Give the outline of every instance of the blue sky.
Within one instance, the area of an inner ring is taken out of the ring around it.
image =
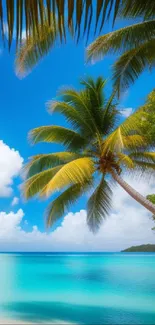
[[[65,85],[71,85],[79,89],[79,79],[88,75],[95,77],[102,76],[108,79],[111,75],[111,66],[114,61],[114,57],[110,56],[99,62],[93,65],[85,65],[85,45],[82,41],[76,46],[71,40],[68,44],[56,47],[51,52],[27,77],[21,80],[16,77],[14,70],[14,50],[10,53],[5,49],[1,49],[0,60],[0,69],[1,73],[0,100],[1,113],[0,124],[0,138],[9,148],[13,148],[18,151],[25,163],[29,157],[37,153],[50,152],[58,151],[59,147],[54,145],[44,144],[39,144],[35,146],[31,146],[28,142],[27,137],[29,130],[38,126],[53,124],[64,124],[63,120],[59,115],[51,116],[46,111],[45,103],[55,97],[58,89]],[[12,210],[15,214],[19,208],[23,210],[25,214],[22,219],[20,225],[24,231],[31,231],[32,226],[36,224],[40,231],[45,231],[44,212],[47,202],[35,200],[28,202],[24,202],[19,189],[19,185],[21,182],[21,177],[16,177],[13,181],[13,194],[9,197],[0,197],[0,211],[4,211],[8,214]],[[144,72],[139,79],[122,98],[118,106],[125,108],[131,108],[135,109],[144,102],[146,95],[154,88],[154,82],[155,72]],[[85,209],[86,199],[83,199],[72,208],[72,212],[77,212],[81,209]],[[11,202],[14,196],[20,198],[19,204],[12,207]],[[107,89],[107,96],[109,91]]]

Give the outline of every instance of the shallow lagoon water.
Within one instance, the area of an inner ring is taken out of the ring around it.
[[[0,319],[6,318],[23,322],[59,323],[90,324],[155,324],[155,254],[127,253],[80,254],[16,253],[18,254],[0,254]]]

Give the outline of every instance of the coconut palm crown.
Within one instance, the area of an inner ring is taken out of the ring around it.
[[[53,198],[47,209],[47,225],[50,226],[67,212],[71,205],[75,203],[79,198],[87,192],[89,193],[89,198],[87,204],[87,222],[90,229],[94,232],[99,228],[103,219],[107,217],[112,206],[112,190],[111,186],[112,182],[118,183],[135,199],[151,212],[155,214],[155,205],[138,193],[121,178],[125,173],[132,173],[139,176],[154,174],[155,166],[155,154],[153,150],[154,145],[150,143],[150,137],[142,131],[142,126],[146,117],[142,119],[143,108],[137,111],[120,124],[120,113],[112,97],[106,99],[105,90],[106,81],[99,77],[95,82],[90,78],[81,81],[83,88],[79,92],[72,88],[66,88],[60,91],[58,99],[52,101],[48,103],[48,109],[50,113],[59,113],[64,115],[70,127],[66,128],[58,125],[44,126],[33,129],[30,133],[30,140],[35,144],[39,142],[57,143],[63,145],[66,151],[44,154],[40,154],[33,157],[25,167],[27,178],[23,187],[25,196],[28,199],[36,195],[40,197],[50,197],[56,192],[60,193]],[[143,123],[139,122],[143,119]]]

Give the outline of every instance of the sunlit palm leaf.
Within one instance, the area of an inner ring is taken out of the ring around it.
[[[119,153],[117,154],[118,158],[118,163],[119,165],[123,165],[128,168],[130,169],[134,168],[134,163],[132,159],[127,155],[123,153]]]
[[[149,144],[146,142],[150,140],[145,136],[143,135],[143,131],[141,128],[141,121],[144,117],[144,113],[143,108],[142,108],[128,117],[122,124],[105,139],[103,143],[103,147],[102,149],[104,154],[107,151],[114,150],[118,152],[123,150],[124,149],[137,150],[135,149],[143,148],[147,145]],[[138,133],[139,134],[135,134],[133,133]]]
[[[120,127],[119,127],[108,137],[107,138],[103,143],[103,150],[102,154],[106,153],[108,151],[114,151],[114,150],[119,152],[120,151],[123,149],[124,149],[124,137],[123,135]]]
[[[77,149],[81,148],[87,143],[88,139],[84,139],[80,134],[74,131],[73,130],[58,126],[44,126],[32,130],[29,135],[30,141],[32,141],[33,144],[40,142],[45,142],[54,143],[52,142],[59,143],[64,145],[69,149]]]
[[[71,205],[77,201],[81,195],[83,195],[86,190],[90,187],[90,183],[86,182],[87,183],[82,185],[80,184],[75,184],[71,186],[61,194],[54,200],[52,201],[48,207],[46,212],[47,218],[47,225],[48,227],[53,225],[54,221],[55,222],[65,214],[63,213],[66,213]]]
[[[150,40],[155,37],[155,20],[150,20],[152,21],[148,21],[142,22],[125,27],[115,31],[109,33],[99,37],[87,48],[87,57],[88,61],[93,61],[99,59],[101,59],[106,55],[110,53],[114,53],[119,52],[119,53],[127,51],[135,48],[135,49],[145,42]]]
[[[105,180],[103,176],[102,179],[99,185],[91,196],[88,201],[87,212],[87,223],[91,231],[96,232],[99,228],[102,222],[109,214],[111,207],[112,192],[109,186]]]
[[[124,136],[123,143],[124,141],[124,148],[132,150],[137,149],[138,151],[141,147],[141,149],[147,146],[148,145],[147,141],[144,136],[137,134],[132,134],[134,135],[130,135]]]
[[[124,135],[127,131],[120,126],[104,141],[103,148],[103,152],[108,151],[113,151],[120,152],[123,150],[139,150],[140,148],[144,148],[147,144],[146,140],[145,142],[145,137],[142,136],[137,134],[133,135]],[[130,132],[132,130],[131,128]]]
[[[92,159],[87,157],[83,157],[85,158],[80,158],[72,161],[64,165],[45,187],[42,192],[43,197],[44,195],[48,196],[56,191],[58,191],[72,184],[83,184],[87,181],[91,180],[93,172],[94,172],[95,168],[94,163]]]
[[[48,17],[47,17],[42,26],[41,23],[38,27],[38,34],[34,39],[34,35],[30,35],[28,39],[23,40],[22,44],[19,49],[18,47],[17,53],[16,60],[16,73],[19,77],[23,77],[28,74],[35,65],[47,54],[48,54],[51,49],[56,43],[58,36],[59,32],[58,25],[53,23],[53,14],[51,14],[51,22],[49,27],[49,24]]]
[[[34,196],[40,192],[48,183],[52,178],[62,167],[61,165],[56,167],[55,167],[41,172],[37,174],[36,174],[28,179],[25,183],[23,189],[24,195],[26,199],[30,198]]]
[[[37,155],[32,157],[31,161],[25,166],[24,171],[26,174],[27,178],[31,177],[31,176],[44,170],[48,168],[54,167],[58,165],[66,163],[80,157],[80,155],[72,152],[56,152],[58,153],[47,154],[43,154]]]

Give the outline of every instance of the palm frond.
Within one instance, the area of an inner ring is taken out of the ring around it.
[[[47,55],[56,43],[57,42],[59,33],[58,24],[54,24],[53,18],[53,14],[51,14],[50,21],[50,27],[49,24],[49,18],[47,17],[45,18],[44,23],[39,25],[38,28],[38,33],[36,37],[34,38],[33,34],[29,35],[28,39],[23,40],[21,46],[17,48],[16,59],[15,66],[16,64],[16,72],[17,76],[22,77],[26,76],[39,61],[46,55]]]
[[[59,95],[63,97],[65,101],[70,102],[77,110],[80,113],[90,126],[93,131],[97,131],[98,133],[98,126],[91,111],[91,106],[89,102],[90,98],[90,97],[87,91],[85,90],[79,92],[72,88],[67,88],[59,91]]]
[[[34,175],[35,174],[40,172],[48,168],[54,167],[58,165],[64,164],[75,159],[80,157],[81,155],[71,152],[55,152],[57,153],[47,154],[43,154],[37,155],[32,157],[30,162],[25,165],[24,169],[24,173],[26,173],[26,177],[28,178]]]
[[[151,18],[155,16],[155,5],[154,0],[149,0],[145,1],[141,0],[136,1],[134,0],[127,0],[123,1],[123,7],[121,11],[122,16],[125,17],[134,17],[132,18],[139,17],[144,17],[145,20]]]
[[[83,118],[83,117],[75,107],[67,102],[63,101],[60,101],[54,100],[49,102],[48,101],[47,105],[49,112],[53,113],[57,112],[62,114],[66,117],[67,121],[68,122],[72,125],[74,129],[79,130],[81,130],[82,133],[87,135],[87,137],[90,133],[92,136],[93,131],[90,124],[89,124],[87,120]]]
[[[133,0],[96,0],[94,3],[94,0],[41,0],[37,1],[19,0],[8,0],[6,3],[4,0],[0,0],[0,6],[1,38],[4,38],[4,24],[6,24],[8,28],[8,44],[10,48],[14,36],[17,43],[20,43],[22,39],[22,33],[25,28],[26,30],[26,36],[31,35],[35,38],[38,37],[38,33],[40,22],[43,27],[44,19],[48,19],[49,27],[51,26],[51,10],[53,13],[53,20],[58,22],[58,29],[61,42],[65,40],[68,30],[72,29],[77,41],[84,36],[88,39],[90,33],[100,32],[102,29],[105,23],[110,17],[113,22],[114,23],[117,16],[130,17],[130,16],[134,18],[138,16],[144,18],[145,20],[154,17],[155,13],[155,7],[154,0],[146,0],[148,1],[140,0],[137,1]],[[46,18],[44,15],[44,10],[46,7]]]
[[[118,91],[118,95],[132,83],[136,82],[135,81],[144,70],[146,67],[150,68],[154,65],[155,57],[155,40],[153,37],[153,39],[149,41],[144,43],[136,48],[130,50],[124,53],[115,63],[113,67],[113,82],[114,86]]]
[[[155,37],[155,20],[151,20],[149,21],[145,21],[125,27],[115,31],[106,34],[102,36],[100,36],[92,43],[90,45],[87,49],[87,60],[90,61],[94,61],[100,59],[101,59],[106,55],[110,53],[114,54],[118,52],[120,54],[125,52],[131,50],[135,49],[145,42],[150,40]]]
[[[87,210],[87,223],[91,231],[96,232],[99,228],[102,222],[109,214],[111,207],[112,192],[109,186],[105,180],[103,175],[100,183],[94,192],[91,196],[88,201]]]
[[[48,196],[56,191],[58,191],[72,184],[81,184],[81,185],[88,181],[92,179],[92,174],[94,173],[95,169],[94,163],[92,159],[87,157],[83,157],[85,158],[79,158],[65,164],[51,180],[45,187],[42,191],[42,195]]]
[[[143,106],[139,108],[124,120],[123,123],[121,123],[120,127],[122,131],[125,136],[137,134],[143,136],[141,137],[145,137],[145,142],[146,140],[146,131],[144,134],[143,124],[146,120],[148,123],[148,115],[145,110],[145,107]],[[150,125],[151,127],[151,124]]]
[[[118,163],[120,165],[122,165],[130,169],[133,169],[134,167],[134,162],[131,157],[125,154],[120,152],[120,153],[117,154],[118,160],[117,164]]]
[[[58,22],[58,28],[60,39],[61,41],[65,40],[68,30],[72,29],[77,41],[83,36],[89,37],[90,30],[96,31],[97,27],[101,31],[105,22],[110,16],[114,22],[120,6],[122,5],[122,0],[97,0],[97,4],[94,4],[94,0],[41,0],[37,1],[19,0],[10,0],[5,3],[5,0],[0,0],[0,10],[1,34],[4,38],[4,24],[7,24],[8,28],[8,43],[10,48],[14,36],[17,43],[20,43],[22,39],[22,31],[26,28],[26,36],[30,35],[34,38],[38,37],[38,32],[40,24],[43,26],[45,18],[48,20],[49,28],[51,25],[51,10],[53,13],[53,20]],[[44,14],[44,9],[46,9],[46,17]]]
[[[148,144],[145,138],[146,137],[138,134],[132,134],[134,135],[130,135],[124,136],[123,140],[124,144],[124,147],[127,149],[133,150],[135,149],[139,150],[141,147],[141,149],[147,146],[148,146]]]
[[[112,145],[113,149],[117,150],[117,155],[128,152],[128,157],[132,159],[134,166],[134,170],[136,168],[135,175],[137,172],[144,176],[149,175],[147,176],[153,175],[154,171],[155,162],[154,157],[154,152],[146,151],[151,149],[152,145],[152,141],[148,134],[152,128],[152,124],[150,120],[148,120],[147,111],[147,104],[141,107],[135,112],[131,115],[119,126],[120,131],[119,133],[117,128],[111,135],[111,136],[106,139],[109,141],[109,146],[111,146],[110,141],[110,137],[112,138]],[[147,128],[149,129],[144,128],[145,123],[147,123]],[[116,133],[116,137],[114,138],[115,133]],[[119,152],[122,150],[124,152]],[[150,106],[150,100],[149,103]],[[154,149],[154,144],[153,147]]]
[[[62,193],[54,200],[52,201],[48,207],[46,212],[47,220],[47,226],[49,227],[51,226],[68,211],[69,207],[78,200],[83,193],[90,187],[90,183],[85,182],[87,183],[82,185],[80,184],[74,184],[72,185]]]
[[[23,192],[26,199],[28,199],[36,195],[37,194],[39,194],[42,189],[47,185],[52,178],[62,167],[62,165],[60,165],[55,167],[54,167],[36,174],[28,179],[24,184],[23,187]]]
[[[103,107],[105,103],[104,89],[106,84],[107,80],[103,79],[102,77],[98,77],[96,81],[93,80],[93,78],[89,77],[86,78],[81,80],[81,84],[85,86],[86,95],[88,108],[91,115],[94,121],[94,123],[97,127],[100,133],[102,133],[102,127]],[[89,102],[89,106],[88,104]]]
[[[113,151],[118,151],[118,152],[122,151],[123,148],[124,150],[124,137],[122,133],[122,131],[120,127],[118,127],[114,132],[107,137],[103,143],[102,150],[102,154],[106,153],[104,152]]]
[[[107,81],[100,77],[95,81],[90,77],[85,78],[87,79],[82,79],[81,83],[85,88],[81,91],[76,91],[75,89],[71,88],[62,89],[58,94],[63,97],[64,102],[68,104],[64,107],[60,108],[68,117],[72,119],[72,115],[77,127],[81,124],[82,128],[81,129],[81,133],[84,136],[89,137],[87,136],[93,137],[97,134],[105,135],[113,129],[116,121],[117,110],[112,98],[111,102],[107,102],[104,93],[104,89]],[[78,118],[83,119],[82,124],[80,119]],[[75,109],[71,109],[71,105]],[[77,116],[78,117],[77,124],[76,122]]]
[[[30,141],[34,144],[38,143],[39,142],[47,142],[51,143],[53,142],[62,144],[71,150],[81,149],[84,145],[85,146],[88,141],[88,139],[84,139],[80,134],[70,129],[58,126],[41,126],[43,127],[36,128],[31,131],[30,130],[29,137]]]
[[[134,159],[138,159],[140,161],[148,163],[155,163],[155,152],[147,152],[143,151],[145,152],[133,152],[129,155],[134,161]]]
[[[155,176],[155,163],[151,162],[153,163],[148,162],[144,161],[146,162],[136,159],[134,159],[134,163],[135,167],[141,176],[142,178],[142,176],[146,177],[150,177]]]
[[[148,145],[148,141],[149,139],[141,134],[142,133],[141,126],[141,119],[143,116],[143,111],[141,108],[140,110],[136,112],[131,115],[114,131],[104,140],[102,149],[104,154],[107,151],[113,151],[120,152],[125,149],[130,150],[135,150],[135,151],[145,147]]]

